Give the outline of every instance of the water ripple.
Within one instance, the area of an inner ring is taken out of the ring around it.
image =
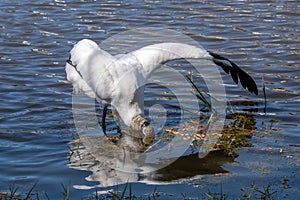
[[[124,2],[111,0],[107,1],[70,1],[56,0],[49,2],[41,0],[38,1],[0,1],[0,43],[0,81],[0,162],[5,164],[0,165],[1,178],[0,190],[14,180],[31,182],[35,180],[40,180],[41,185],[48,186],[53,191],[57,191],[57,177],[60,176],[59,182],[67,183],[71,178],[78,183],[87,184],[85,180],[86,172],[71,171],[67,166],[69,150],[67,143],[73,139],[71,135],[76,132],[71,109],[72,87],[65,80],[64,64],[68,56],[68,52],[74,43],[83,38],[91,38],[99,42],[128,28],[156,26],[169,28],[183,33],[200,42],[207,49],[221,53],[229,57],[244,68],[257,80],[260,94],[257,98],[241,90],[241,86],[233,86],[229,77],[223,76],[229,100],[237,112],[254,108],[240,105],[241,99],[246,102],[251,100],[257,106],[258,111],[257,121],[263,120],[263,114],[262,76],[264,76],[267,98],[267,115],[279,121],[278,130],[283,130],[278,135],[298,138],[300,116],[299,103],[300,60],[299,41],[299,28],[300,5],[297,0],[275,1],[248,1],[244,0],[236,1],[156,1],[148,0],[143,2],[137,1]],[[158,88],[152,88],[151,95],[147,97],[145,101],[153,102],[152,95],[161,92]]]

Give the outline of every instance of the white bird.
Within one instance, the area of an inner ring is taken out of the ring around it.
[[[72,82],[75,94],[82,91],[91,97],[95,98],[99,101],[104,103],[104,110],[102,118],[102,124],[105,123],[105,116],[108,103],[114,107],[125,124],[136,130],[140,130],[144,134],[145,138],[144,142],[149,143],[148,139],[153,137],[154,133],[153,128],[143,115],[144,91],[143,85],[153,72],[163,64],[171,60],[192,58],[210,60],[223,69],[226,73],[230,74],[237,85],[239,79],[242,86],[247,89],[252,93],[258,94],[256,83],[250,76],[230,60],[219,55],[198,47],[182,43],[160,43],[143,47],[143,48],[125,54],[113,56],[99,47],[94,41],[88,39],[84,39],[75,44],[70,53],[70,57],[66,64],[67,79]]]

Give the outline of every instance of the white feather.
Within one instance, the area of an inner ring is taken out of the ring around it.
[[[143,86],[146,80],[152,73],[155,70],[167,61],[182,58],[191,58],[212,59],[208,52],[204,49],[185,44],[177,43],[163,43],[151,45],[132,52],[127,54],[118,55],[114,57],[102,49],[94,42],[87,39],[85,39],[78,42],[71,51],[71,59],[73,66],[67,63],[66,66],[67,79],[73,83],[75,92],[82,91],[91,97],[103,100],[113,105],[126,125],[130,125],[132,119],[138,115],[143,115],[144,90]]]

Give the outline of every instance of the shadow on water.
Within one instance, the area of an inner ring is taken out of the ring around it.
[[[194,154],[178,158],[175,162],[163,168],[156,171],[153,180],[160,181],[172,181],[184,178],[191,178],[199,175],[216,174],[222,174],[230,172],[222,168],[222,165],[234,161],[234,157],[229,156],[223,151],[219,150],[217,151],[212,151],[207,154],[204,158],[199,158],[199,154]]]

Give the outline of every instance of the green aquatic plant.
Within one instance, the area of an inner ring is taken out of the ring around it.
[[[255,129],[255,121],[253,117],[254,116],[249,115],[237,114],[232,114],[227,116],[228,119],[230,119],[230,123],[224,126],[218,143],[216,144],[215,148],[224,151],[227,155],[231,156],[236,157],[237,155],[234,150],[237,148],[242,147],[248,147],[252,146],[249,140],[249,138],[251,138],[254,133]]]
[[[208,111],[212,111],[212,107],[211,104],[206,96],[210,96],[206,93],[202,92],[201,91],[196,85],[193,79],[192,73],[190,73],[190,76],[186,76],[186,78],[191,84],[194,90],[193,89],[193,93],[197,98],[198,99],[203,102],[205,106],[210,110]]]
[[[237,155],[234,150],[239,147],[247,147],[251,146],[251,145],[248,139],[251,137],[255,130],[255,120],[252,115],[242,114],[236,114],[231,111],[226,116],[226,123],[223,128],[218,141],[213,150],[221,150],[225,152],[229,156],[236,157]],[[213,98],[209,94],[201,91],[196,85],[193,79],[192,73],[190,73],[189,76],[186,76],[187,80],[190,82],[193,87],[193,94],[207,107],[210,112],[213,112],[213,109],[208,98]],[[205,136],[205,129],[201,128],[197,134],[196,140],[203,140]],[[265,103],[266,105],[266,96],[264,90]],[[263,83],[263,89],[265,89],[265,85]]]
[[[69,200],[70,196],[70,183],[65,185],[63,184],[61,184],[63,190],[62,195],[64,196],[64,200]]]
[[[221,184],[220,192],[219,193],[215,192],[211,192],[209,189],[207,193],[205,193],[207,199],[212,200],[227,200],[229,196],[229,194],[224,194],[223,189]]]
[[[271,184],[270,183],[265,186],[262,188],[257,188],[257,186],[253,183],[252,182],[250,189],[247,189],[242,187],[241,190],[244,193],[240,196],[244,199],[256,199],[265,200],[269,200],[278,199],[274,197],[276,196],[275,195],[278,191],[271,188]]]
[[[9,186],[9,192],[0,192],[0,200],[30,200],[34,198],[34,199],[39,200],[39,198],[38,191],[34,192],[34,190],[36,187],[37,183],[36,183],[32,185],[27,192],[19,192],[20,190],[21,189],[14,184],[13,184]]]
[[[265,115],[267,111],[267,101],[266,88],[264,78],[264,76],[262,76],[262,87],[264,99],[264,111]]]
[[[221,184],[220,189],[214,190],[216,188],[208,188],[206,192],[199,192],[196,197],[192,197],[186,193],[182,193],[182,199],[195,199],[214,200],[241,199],[266,200],[281,199],[275,194],[280,194],[279,191],[285,188],[276,188],[277,185],[269,183],[265,186],[259,187],[253,183],[252,183],[250,187],[241,187],[240,189],[242,193],[233,195],[229,192],[224,190]],[[150,200],[172,198],[176,195],[158,191],[156,186],[152,192],[148,194],[140,195],[135,195],[133,191],[131,183],[126,183],[123,189],[119,190],[120,185],[116,185],[113,190],[105,194],[99,194],[97,190],[91,195],[87,197],[78,197],[75,199],[90,200],[141,200],[148,199]],[[0,200],[37,200],[44,199],[51,200],[45,192],[44,198],[40,197],[40,194],[37,189],[37,184],[32,185],[28,190],[22,187],[16,187],[13,183],[9,188],[9,192],[0,192]],[[72,200],[70,197],[70,184],[62,185],[63,192],[60,199],[68,199]]]

